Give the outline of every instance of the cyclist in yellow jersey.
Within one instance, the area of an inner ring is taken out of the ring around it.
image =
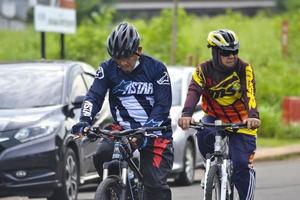
[[[213,122],[218,119],[225,123],[246,123],[248,128],[238,130],[238,134],[231,134],[229,137],[229,151],[233,165],[233,180],[238,191],[241,200],[254,199],[255,183],[255,172],[253,168],[253,160],[256,147],[256,132],[261,123],[255,97],[255,78],[252,66],[238,57],[239,49],[240,45],[236,34],[232,30],[223,29],[209,32],[207,40],[208,47],[212,49],[212,59],[209,60],[197,66],[190,84],[182,114],[178,121],[178,125],[183,129],[187,129],[193,120],[192,116],[201,96],[201,109],[206,113],[201,121],[208,122]],[[204,128],[198,136],[198,146],[201,153],[204,157],[208,153],[213,151],[214,136],[212,131]]]

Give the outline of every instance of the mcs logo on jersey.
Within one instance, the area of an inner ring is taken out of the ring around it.
[[[112,92],[115,94],[119,92],[124,95],[127,94],[153,94],[153,84],[151,83],[145,82],[141,82],[127,81],[123,80],[120,84],[113,88]]]

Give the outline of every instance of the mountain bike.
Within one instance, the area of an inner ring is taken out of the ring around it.
[[[205,128],[211,128],[215,135],[214,152],[206,155],[205,169],[204,182],[204,200],[211,200],[213,199],[218,200],[230,200],[239,199],[238,193],[237,193],[232,180],[233,169],[232,162],[229,156],[229,145],[228,147],[229,139],[228,134],[235,134],[236,131],[241,128],[245,128],[248,126],[245,124],[239,124],[229,123],[223,124],[221,120],[216,120],[215,123],[206,123],[202,122],[190,124],[190,128],[201,130]],[[200,132],[196,134],[201,134]]]
[[[143,176],[138,167],[134,159],[133,153],[135,149],[132,146],[131,138],[150,137],[159,137],[152,132],[157,131],[166,131],[172,128],[168,126],[163,126],[161,127],[145,127],[134,129],[129,129],[120,131],[101,129],[94,127],[89,130],[86,136],[92,140],[99,138],[103,138],[105,139],[112,140],[114,144],[114,148],[112,158],[112,160],[103,164],[103,178],[102,182],[98,186],[95,195],[95,200],[144,200],[144,193]]]

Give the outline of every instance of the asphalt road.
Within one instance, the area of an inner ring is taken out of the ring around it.
[[[277,161],[271,161],[259,162],[255,164],[257,175],[256,195],[255,200],[263,200],[267,199],[278,200],[299,200],[300,180],[300,157],[299,156]],[[203,195],[203,191],[200,187],[200,180],[202,175],[202,171],[198,169],[196,177],[196,183],[191,186],[185,187],[180,187],[174,186],[171,181],[170,183],[172,191],[173,200],[191,200],[202,199]],[[93,191],[96,189],[96,185],[89,185],[81,188],[79,195],[79,200],[92,200],[94,195]],[[0,200],[24,200],[28,198],[16,197],[11,198],[0,198]],[[40,200],[46,200],[44,199],[37,199]]]

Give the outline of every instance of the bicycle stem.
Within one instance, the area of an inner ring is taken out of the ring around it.
[[[127,177],[128,169],[124,167],[122,169],[122,182],[125,186],[127,183]]]
[[[215,141],[214,146],[215,152],[221,152],[221,145],[222,137],[220,135],[216,135],[215,137]]]

